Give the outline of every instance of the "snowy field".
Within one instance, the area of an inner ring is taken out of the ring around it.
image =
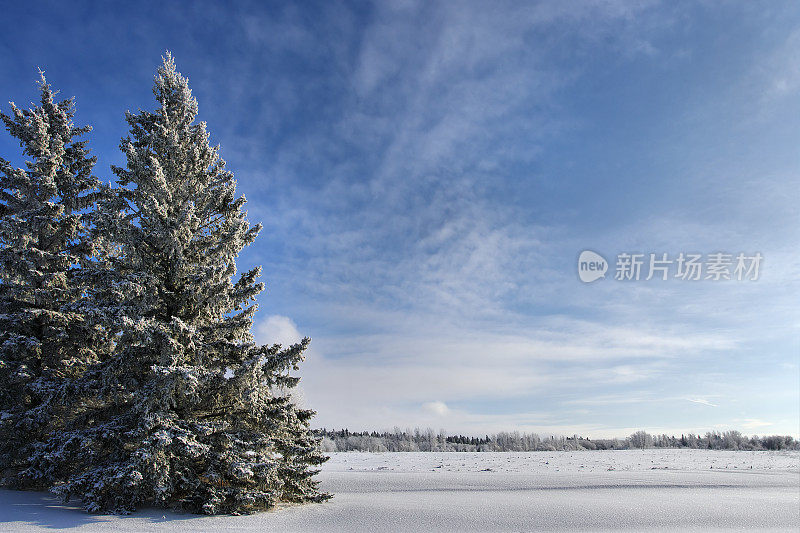
[[[641,530],[702,531],[735,529],[796,531],[800,525],[800,452],[738,452],[695,450],[631,450],[615,451],[500,453],[334,453],[320,475],[324,488],[336,494],[333,500],[325,504],[286,508],[250,516],[198,517],[148,509],[127,517],[86,515],[75,505],[63,506],[47,494],[0,491],[0,530],[20,532],[65,529],[72,531],[262,531],[428,531]]]

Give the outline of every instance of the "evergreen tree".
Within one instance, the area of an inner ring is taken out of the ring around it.
[[[250,227],[243,209],[245,196],[236,197],[234,177],[209,141],[205,123],[195,121],[198,107],[185,78],[175,71],[174,61],[168,53],[156,76],[154,90],[159,109],[126,114],[131,134],[120,143],[128,161],[125,168],[113,168],[120,185],[107,193],[96,225],[118,249],[103,259],[106,282],[94,295],[108,322],[120,325],[114,355],[86,374],[79,392],[83,397],[57,444],[50,456],[74,469],[55,490],[66,497],[78,495],[90,511],[128,512],[141,505],[169,506],[196,513],[247,513],[269,508],[280,502],[320,502],[330,496],[318,490],[314,467],[326,460],[308,426],[314,411],[299,409],[288,394],[299,380],[289,374],[301,361],[309,339],[284,349],[279,346],[257,346],[251,333],[255,297],[263,290],[259,267],[244,273],[234,282],[237,254],[255,239],[261,225]]]
[[[83,311],[86,288],[81,267],[87,266],[92,250],[88,236],[88,220],[98,181],[91,173],[95,160],[79,137],[91,131],[91,127],[74,127],[74,103],[72,99],[54,102],[55,94],[40,71],[40,104],[23,111],[12,103],[12,115],[0,114],[0,118],[12,136],[19,140],[26,161],[26,169],[16,168],[0,157],[0,468],[4,484],[21,488],[45,488],[52,482],[49,473],[41,469],[34,458],[47,434],[60,430],[66,386],[98,358],[104,345],[103,329]]]

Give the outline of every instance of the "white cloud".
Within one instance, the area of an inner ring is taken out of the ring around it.
[[[279,344],[286,346],[299,342],[303,337],[297,329],[296,325],[290,318],[279,315],[271,315],[256,324],[254,330],[254,334],[256,341],[260,344]]]
[[[744,419],[734,419],[735,426],[744,428],[748,430],[752,430],[765,427],[773,426],[773,423],[766,421],[758,419],[752,418],[748,418]]]
[[[441,417],[445,416],[450,413],[450,409],[448,407],[444,402],[438,401],[428,402],[422,405],[423,410],[427,412]]]
[[[718,405],[712,403],[708,400],[703,398],[687,398],[688,401],[691,402],[708,406],[713,407],[718,407]]]

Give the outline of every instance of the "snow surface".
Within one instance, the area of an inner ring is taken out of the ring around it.
[[[128,517],[85,514],[77,504],[62,505],[49,494],[0,490],[0,531],[24,532],[63,529],[74,531],[260,531],[406,531],[663,530],[700,531],[736,529],[797,531],[800,526],[800,452],[738,452],[699,450],[652,450],[498,453],[334,453],[320,475],[324,489],[334,492],[334,499],[324,504],[289,507],[257,515],[200,517],[147,508]]]

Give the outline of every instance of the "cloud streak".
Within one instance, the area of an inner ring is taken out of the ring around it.
[[[718,407],[718,405],[712,403],[708,400],[703,398],[687,398],[688,401],[694,403],[708,406],[713,407]]]

